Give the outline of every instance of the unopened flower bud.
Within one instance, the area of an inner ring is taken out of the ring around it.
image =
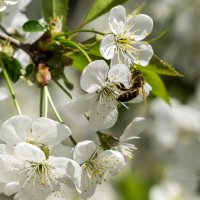
[[[12,57],[14,53],[14,50],[12,46],[11,46],[9,41],[8,40],[4,42],[5,43],[0,44],[0,52],[2,52],[9,56],[10,57]]]
[[[45,86],[48,85],[51,79],[51,74],[48,67],[44,64],[39,64],[38,68],[38,72],[36,74],[36,79],[37,83],[41,86]]]
[[[52,36],[53,35],[54,35],[62,32],[62,19],[58,17],[54,17],[56,18],[52,18],[49,24]]]

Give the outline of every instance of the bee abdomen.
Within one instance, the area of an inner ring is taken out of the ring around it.
[[[135,90],[126,92],[120,95],[119,94],[118,101],[124,102],[127,102],[135,98],[139,95],[139,90],[137,89]]]

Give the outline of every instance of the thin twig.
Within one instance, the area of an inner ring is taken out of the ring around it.
[[[30,44],[22,43],[19,41],[11,37],[6,35],[6,34],[0,32],[0,39],[6,41],[6,40],[10,41],[10,44],[16,48],[19,48],[23,50],[27,53],[29,54],[29,50],[31,45]]]
[[[46,85],[46,90],[48,99],[53,111],[57,118],[60,123],[64,124],[64,123],[55,106],[52,99],[48,89]],[[77,143],[76,141],[73,137],[73,136],[70,135],[69,137],[71,141],[74,145],[75,147]]]

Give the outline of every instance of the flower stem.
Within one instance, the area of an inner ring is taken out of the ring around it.
[[[43,99],[44,107],[44,117],[48,117],[48,90],[47,86],[44,86],[43,98],[44,100]]]
[[[67,39],[63,40],[60,40],[61,43],[66,45],[73,46],[78,49],[79,49],[81,53],[85,56],[88,61],[88,62],[92,62],[92,61],[87,52],[77,43],[70,40],[65,40]]]
[[[155,42],[163,37],[169,33],[169,29],[165,30],[162,32],[156,37],[146,42],[150,44]]]
[[[39,109],[40,113],[40,117],[44,116],[43,115],[43,108],[44,94],[44,89],[43,86],[40,90],[40,111]]]
[[[91,33],[102,35],[103,35],[104,37],[105,33],[99,31],[91,30],[74,30],[76,31],[72,31],[60,34],[55,36],[55,38],[62,36],[65,36],[73,34],[82,32]]]
[[[51,106],[53,111],[57,118],[60,123],[64,124],[64,123],[55,106],[52,99],[48,89],[46,85],[46,87],[47,97]],[[71,141],[74,145],[74,147],[77,143],[75,139],[74,140],[73,136],[70,135],[69,137]]]
[[[22,43],[15,39],[11,37],[6,35],[6,34],[0,32],[0,39],[4,41],[8,40],[12,46],[13,45],[15,48],[19,48],[21,49],[27,53],[30,54],[29,50],[31,45],[29,44]]]
[[[23,114],[21,112],[21,110],[17,99],[13,88],[8,74],[6,70],[2,60],[0,60],[0,64],[2,68],[4,77],[6,81],[7,85],[11,95],[14,105],[18,114],[19,115]]]
[[[53,111],[55,114],[57,118],[60,123],[63,123],[62,119],[57,110],[50,95],[48,88],[46,88],[47,96],[48,99],[51,106],[53,110]]]

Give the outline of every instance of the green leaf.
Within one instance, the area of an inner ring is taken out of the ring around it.
[[[34,65],[33,64],[29,64],[26,68],[25,72],[26,71],[25,77],[26,76],[27,77],[31,75],[32,74],[34,69]]]
[[[109,11],[112,7],[125,3],[128,0],[95,0],[94,3],[88,12],[85,19],[83,23],[84,25],[95,19],[100,16]]]
[[[3,61],[5,68],[10,78],[13,82],[17,82],[19,79],[21,75],[21,69],[22,69],[21,65],[17,59],[13,58],[7,58],[5,59],[4,57]]]
[[[73,60],[72,66],[76,69],[80,71],[82,71],[86,66],[89,63],[85,56],[81,53],[80,52],[76,52],[72,54],[70,54],[67,56]]]
[[[146,71],[150,71],[155,72],[159,74],[173,76],[182,77],[183,75],[176,70],[169,64],[166,62],[162,60],[156,55],[154,53],[154,55],[151,60],[148,66],[144,67],[140,66],[137,66],[138,71],[139,70]]]
[[[65,27],[68,13],[68,0],[42,0],[42,6],[41,4],[42,11],[42,15],[46,22],[49,22],[51,18],[53,18],[58,17],[62,19],[62,22]]]
[[[151,85],[152,89],[151,93],[155,95],[156,96],[160,97],[160,98],[169,104],[171,104],[170,101],[168,94],[168,93],[162,80],[155,72],[143,70],[146,68],[142,67],[144,68],[139,69],[142,73],[145,79],[145,81]]]
[[[46,30],[46,27],[38,21],[36,20],[29,20],[29,21],[25,23],[22,27],[25,32],[42,32]]]

